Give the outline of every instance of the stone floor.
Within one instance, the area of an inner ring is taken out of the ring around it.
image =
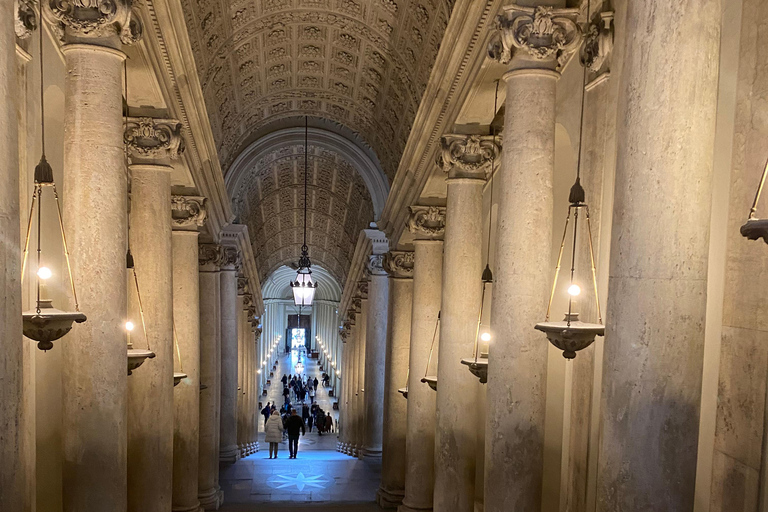
[[[220,473],[220,484],[224,493],[225,503],[220,511],[289,512],[310,509],[315,512],[364,512],[380,510],[374,502],[380,479],[380,463],[355,459],[335,451],[337,434],[318,435],[315,430],[300,439],[297,459],[289,460],[287,441],[281,443],[277,461],[268,459],[268,446],[263,440],[263,432],[259,434],[261,451],[243,459],[232,465],[222,466]],[[281,385],[279,380],[283,373],[293,374],[301,357],[294,353],[280,358],[273,382],[267,400],[281,404]],[[332,399],[322,387],[318,389],[317,401],[325,411],[331,411],[336,420],[338,413],[332,410]],[[304,358],[305,374],[320,377],[320,372],[316,361]]]

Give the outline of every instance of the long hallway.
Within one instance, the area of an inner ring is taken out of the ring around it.
[[[280,445],[278,460],[269,460],[268,445],[264,440],[263,417],[259,416],[259,441],[260,451],[242,459],[234,464],[222,465],[220,471],[220,484],[226,498],[222,511],[260,511],[278,510],[282,511],[301,510],[311,507],[320,511],[325,510],[360,512],[377,509],[374,501],[380,480],[381,466],[380,461],[359,460],[336,451],[337,433],[319,435],[315,429],[300,438],[298,456],[295,460],[288,459],[288,443],[286,438]],[[283,404],[281,378],[283,374],[296,375],[298,363],[302,362],[304,367],[302,375],[322,380],[322,373],[316,360],[300,356],[295,352],[280,356],[266,398],[268,402],[279,406]],[[329,396],[328,390],[320,384],[315,402],[326,412],[331,412],[336,427],[338,420],[338,411],[333,410],[334,397]],[[273,504],[265,509],[267,503]]]

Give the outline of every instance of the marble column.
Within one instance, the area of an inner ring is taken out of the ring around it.
[[[0,303],[0,380],[3,384],[0,388],[0,445],[0,510],[11,512],[23,512],[25,508],[25,465],[23,443],[23,429],[19,422],[23,407],[22,299],[20,279],[21,269],[21,248],[15,241],[20,241],[19,179],[17,101],[17,76],[16,45],[14,29],[14,1],[3,0],[1,5],[3,14],[0,18],[0,95],[4,98],[0,112],[0,150],[4,156],[0,165],[0,234],[4,240],[15,242],[0,244],[0,289],[4,290]]]
[[[391,251],[385,255],[384,266],[389,275],[389,299],[384,378],[384,392],[381,483],[377,493],[377,503],[384,508],[396,508],[403,500],[405,488],[406,432],[407,402],[398,390],[406,385],[408,376],[413,282],[413,252]]]
[[[179,361],[177,369],[188,375],[174,389],[174,440],[173,463],[173,512],[197,512],[201,509],[198,497],[199,433],[200,373],[200,314],[198,230],[193,229],[202,225],[202,220],[194,223],[176,223],[172,236],[173,258],[173,317]],[[185,196],[174,196],[173,201],[178,209],[192,211],[196,208],[203,209],[204,198]]]
[[[427,367],[441,302],[443,256],[443,237],[445,226],[445,208],[433,206],[412,206],[408,224],[410,232],[415,236],[414,247],[413,290],[410,341],[407,413],[405,494],[399,512],[431,511],[433,503],[436,413],[436,393],[420,381]],[[439,357],[438,344],[434,348],[433,358]]]
[[[516,510],[540,510],[543,477],[544,433],[548,344],[546,338],[532,328],[546,313],[553,270],[550,266],[552,247],[555,122],[555,95],[560,63],[580,41],[580,33],[573,21],[578,11],[573,9],[548,10],[510,5],[498,17],[500,40],[505,41],[538,23],[552,23],[556,30],[562,31],[564,50],[552,38],[530,39],[516,49],[505,48],[497,57],[510,68],[503,78],[506,85],[505,120],[503,160],[497,188],[498,218],[495,279],[491,313],[491,326],[496,335],[489,354],[485,459],[485,509],[489,512]]]
[[[167,165],[140,163],[147,150],[146,144],[131,137],[137,125],[130,118],[125,130],[128,150],[132,158],[131,173],[130,243],[146,324],[146,341],[140,328],[133,343],[143,349],[145,342],[156,355],[128,378],[128,450],[127,454],[128,512],[156,511],[165,512],[171,508],[173,463],[173,376],[174,372],[172,258],[171,225],[171,167]],[[178,130],[159,130],[155,133],[179,137]],[[132,307],[131,318],[139,319],[138,307]],[[129,275],[129,290],[135,277]],[[176,122],[173,128],[180,128],[180,124]]]
[[[218,481],[219,467],[220,395],[221,363],[220,359],[221,341],[221,308],[220,266],[222,254],[221,246],[214,244],[199,244],[200,325],[200,377],[201,385],[200,400],[198,483],[198,498],[202,507],[206,510],[217,510],[223,502],[223,494]]]
[[[447,135],[442,138],[442,168],[448,172],[447,199],[438,368],[434,509],[439,512],[470,512],[474,511],[475,483],[475,460],[477,447],[477,417],[476,387],[480,385],[478,381],[461,362],[462,358],[472,357],[481,300],[482,248],[482,194],[487,174],[490,170],[490,157],[498,150],[489,137],[472,135]]]
[[[127,245],[127,183],[123,140],[122,69],[125,56],[121,45],[135,42],[139,35],[140,21],[132,15],[130,2],[113,2],[114,12],[102,13],[99,6],[89,4],[74,10],[66,3],[44,3],[48,19],[56,19],[63,41],[65,114],[63,118],[64,139],[63,214],[74,280],[76,284],[80,309],[89,319],[75,327],[60,344],[63,356],[62,395],[63,511],[68,512],[102,512],[105,503],[110,503],[114,512],[126,511],[127,504],[127,357],[124,327],[126,308],[125,258]],[[13,80],[15,71],[5,75]]]
[[[237,461],[239,457],[237,446],[237,420],[238,349],[238,315],[239,311],[237,305],[237,270],[240,260],[237,248],[232,246],[224,246],[221,267],[221,383],[220,422],[220,436],[219,461],[233,463]]]
[[[387,325],[389,298],[389,278],[383,267],[384,254],[370,256],[368,264],[370,279],[368,298],[368,310],[366,326],[365,375],[364,383],[365,387],[365,432],[363,450],[363,455],[367,458],[380,458],[382,454],[384,387],[386,352]]]
[[[681,5],[657,1],[631,2],[626,5],[626,45],[618,89],[633,93],[621,95],[618,104],[616,177],[603,375],[597,487],[597,510],[693,510],[703,361],[713,157],[718,74],[720,3],[713,0],[690,0]]]

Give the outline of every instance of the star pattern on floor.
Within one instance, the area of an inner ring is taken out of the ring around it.
[[[320,475],[314,475],[306,476],[300,471],[297,476],[280,475],[276,475],[268,480],[269,485],[277,489],[285,489],[295,486],[299,491],[303,491],[306,488],[324,489],[329,482]]]

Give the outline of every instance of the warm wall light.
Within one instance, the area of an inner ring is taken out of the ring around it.
[[[485,332],[481,334],[481,340],[485,342],[489,342],[491,339],[491,335],[489,332]]]
[[[576,284],[572,284],[568,287],[567,292],[570,296],[574,297],[578,296],[581,292],[581,288]]]
[[[49,279],[52,275],[52,274],[51,270],[47,267],[44,266],[39,268],[37,275],[40,279],[45,280]]]
[[[125,329],[129,332],[133,331],[135,327],[134,323],[131,321],[126,321],[125,324]]]

